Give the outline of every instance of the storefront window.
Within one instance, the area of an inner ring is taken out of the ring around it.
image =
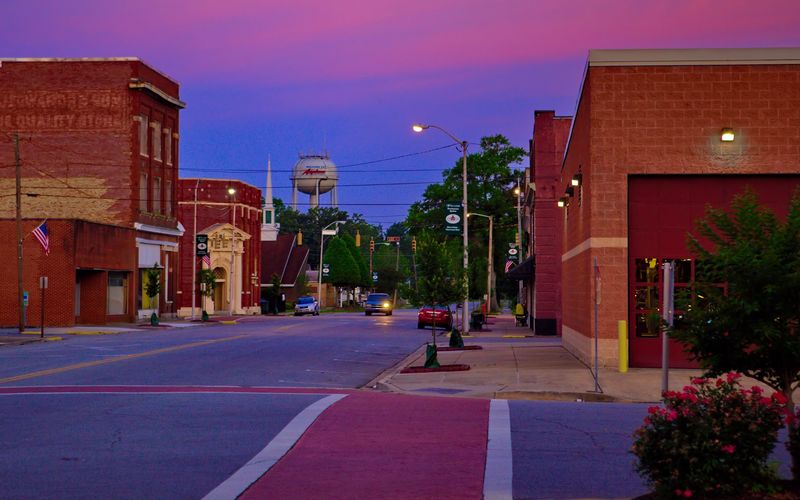
[[[659,274],[658,265],[658,258],[638,258],[635,260],[636,268],[636,282],[653,283],[657,283]]]
[[[107,304],[107,315],[123,315],[127,313],[127,273],[123,272],[108,272],[108,279]]]

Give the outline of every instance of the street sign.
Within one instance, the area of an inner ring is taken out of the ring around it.
[[[29,292],[27,291],[23,291],[23,306],[27,307],[29,304]]]
[[[446,203],[445,230],[446,233],[453,233],[460,234],[462,230],[462,205],[459,203]]]
[[[373,282],[378,282],[378,274],[377,272],[373,272],[372,274],[372,278]]]
[[[519,261],[519,252],[518,247],[514,246],[508,249],[508,260],[513,261]]]
[[[208,242],[208,235],[202,234],[196,234],[196,256],[201,257],[209,255]]]
[[[386,239],[387,242],[399,242],[401,238],[400,236],[387,236]]]
[[[325,264],[322,265],[322,278],[324,279],[328,277],[330,273],[330,264],[325,263]]]

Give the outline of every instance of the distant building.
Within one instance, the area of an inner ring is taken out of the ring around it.
[[[45,325],[131,321],[156,311],[165,316],[175,313],[178,239],[184,230],[177,221],[175,194],[179,164],[179,111],[186,106],[179,98],[179,83],[136,58],[101,58],[97,59],[0,59],[0,156],[0,213],[0,258],[5,264],[4,286],[0,288],[0,325],[9,326],[18,324],[18,296],[16,284],[17,241],[15,219],[15,140],[18,136],[21,179],[23,255],[23,287],[28,293],[27,324],[38,326],[41,308],[39,277],[48,276]],[[161,293],[152,300],[145,293],[148,268],[160,268]],[[31,231],[47,219],[51,254],[46,255]]]
[[[267,241],[261,242],[262,261],[261,275],[262,279],[261,290],[262,299],[268,300],[272,286],[273,275],[277,275],[279,279],[284,301],[293,301],[302,294],[300,277],[305,275],[308,265],[309,250],[307,246],[297,245],[297,236],[293,234],[279,234],[275,241]],[[309,288],[312,283],[308,283]]]
[[[536,335],[561,335],[561,308],[562,293],[561,280],[561,260],[563,228],[562,214],[556,203],[561,196],[561,165],[571,124],[571,117],[555,116],[554,111],[536,111],[530,150],[530,164],[523,187],[526,202],[523,230],[527,258],[508,273],[510,277],[523,280],[525,300],[529,313],[529,325]]]
[[[693,229],[693,221],[703,216],[707,203],[725,209],[734,196],[749,188],[781,217],[785,215],[789,199],[800,182],[800,49],[591,50],[563,162],[557,197],[564,201],[560,214],[564,234],[561,253],[562,335],[564,346],[585,361],[593,360],[595,331],[598,335],[600,363],[616,365],[619,355],[618,329],[627,328],[630,340],[628,352],[632,367],[660,367],[662,332],[652,317],[660,313],[663,288],[662,265],[667,260],[675,262],[675,289],[688,287],[695,276],[696,264],[686,245],[686,234]],[[670,362],[673,367],[692,367],[678,343],[670,343]],[[573,178],[578,185],[570,190]]]
[[[203,308],[210,314],[259,314],[261,250],[260,242],[261,220],[261,189],[240,181],[212,179],[179,179],[179,218],[186,230],[181,239],[181,280],[178,295],[178,314],[183,317],[192,315],[192,289],[194,275],[195,316],[200,316]],[[216,284],[213,295],[201,302],[200,287],[197,275],[200,269],[210,269],[216,277]],[[206,263],[195,254],[195,234],[207,235],[210,257]],[[230,194],[228,189],[234,189],[234,193]]]

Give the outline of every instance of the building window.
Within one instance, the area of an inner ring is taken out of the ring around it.
[[[165,190],[164,194],[165,200],[165,215],[168,217],[172,217],[173,210],[172,209],[172,182],[169,180],[165,180]]]
[[[170,129],[164,129],[164,153],[165,161],[167,165],[172,165],[172,144],[171,133]]]
[[[155,121],[150,125],[153,129],[153,159],[157,161],[162,161],[162,135],[161,126],[160,122]]]
[[[161,178],[157,177],[154,177],[153,182],[154,182],[153,189],[153,213],[157,214],[161,214]]]
[[[139,188],[140,195],[140,212],[148,212],[148,177],[146,173],[140,173],[140,190]]]
[[[148,122],[148,117],[141,114],[139,122],[139,135],[140,155],[145,157],[149,157],[148,150],[148,133],[149,129]]]
[[[123,272],[108,272],[108,279],[107,308],[107,315],[122,315],[127,314],[127,273]]]

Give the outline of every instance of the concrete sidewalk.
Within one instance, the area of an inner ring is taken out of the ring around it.
[[[425,395],[449,395],[467,397],[507,399],[534,399],[635,402],[657,402],[661,400],[661,369],[631,369],[626,373],[620,373],[616,367],[600,367],[598,380],[600,391],[595,391],[594,371],[564,348],[559,337],[521,337],[532,332],[527,328],[514,326],[513,315],[490,318],[489,332],[473,332],[472,336],[464,339],[466,345],[480,345],[483,349],[460,351],[439,351],[438,358],[441,364],[465,364],[471,367],[466,371],[419,373],[399,373],[404,368],[410,366],[423,366],[426,349],[421,348],[391,370],[384,373],[372,383],[375,388],[386,391]],[[672,369],[669,373],[670,389],[678,390],[689,384],[691,377],[701,376],[701,370]],[[437,339],[437,346],[448,346],[448,338],[442,336]]]

